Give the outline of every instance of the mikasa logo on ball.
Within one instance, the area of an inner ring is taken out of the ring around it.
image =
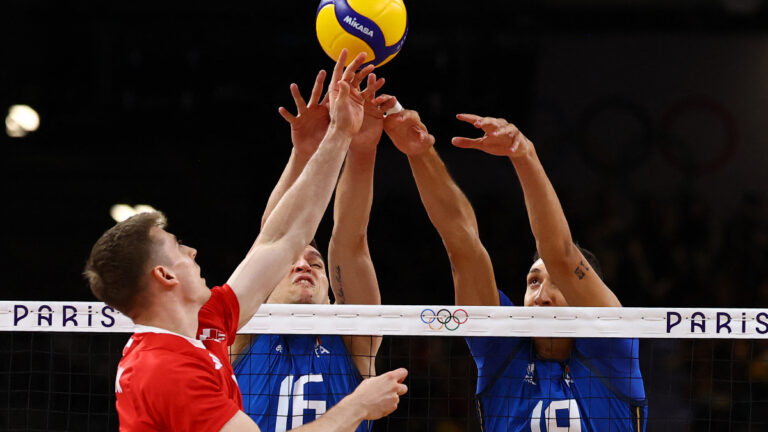
[[[354,17],[347,16],[343,20],[344,23],[348,24],[369,37],[373,37],[374,31],[358,23]]]

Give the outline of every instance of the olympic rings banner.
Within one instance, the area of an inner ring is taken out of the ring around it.
[[[250,334],[325,334],[423,336],[567,337],[703,338],[768,339],[768,309],[646,308],[503,307],[461,306],[344,305],[284,305],[270,304],[262,306],[254,316],[239,332]],[[103,303],[88,302],[0,301],[0,331],[89,332],[134,332],[134,325],[130,319]]]
[[[429,308],[425,308],[421,313],[421,320],[432,330],[438,331],[444,329],[450,331],[458,330],[460,326],[468,321],[469,317],[468,313],[463,309],[455,309],[452,311],[444,308],[440,309],[436,312]]]

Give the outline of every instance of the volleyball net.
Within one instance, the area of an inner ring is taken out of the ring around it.
[[[382,339],[374,361],[378,373],[405,366],[409,371],[408,391],[393,414],[372,424],[374,431],[481,431],[481,423],[475,392],[479,373],[466,339],[491,341],[507,357],[511,356],[500,347],[531,338],[570,338],[581,341],[615,341],[635,338],[637,359],[622,359],[638,362],[648,407],[647,430],[756,431],[768,428],[768,309],[462,307],[454,306],[264,305],[240,332],[255,340],[270,341],[261,352],[252,350],[249,362],[269,363],[294,349],[293,363],[325,362],[336,365],[350,359],[332,345],[334,336]],[[115,405],[115,375],[122,349],[133,330],[133,322],[113,309],[99,302],[0,302],[0,430],[58,430],[113,431],[119,429]],[[335,369],[320,377],[309,368],[306,373],[258,372],[249,369],[249,374],[260,373],[266,385],[243,390],[245,400],[273,399],[274,405],[257,414],[272,416],[273,431],[292,428],[328,408],[321,401],[326,395],[313,394],[314,383],[348,377],[333,376]],[[568,407],[553,406],[551,410],[534,402],[498,395],[509,416],[515,405],[527,405],[540,420],[531,420],[531,430],[568,430]],[[279,342],[278,335],[307,336],[313,341],[305,352]],[[516,380],[546,383],[546,372],[525,370],[519,377],[506,377],[513,386]],[[613,358],[610,348],[582,361],[587,365]],[[615,386],[623,379],[636,380],[639,376],[603,376]],[[492,359],[493,348],[483,361],[502,363],[510,359]],[[561,376],[566,384],[573,379],[567,371]],[[485,416],[492,416],[485,399]]]

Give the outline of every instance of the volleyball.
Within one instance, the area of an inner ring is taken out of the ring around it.
[[[367,65],[372,64],[377,67],[386,64],[400,51],[407,35],[408,23],[406,10],[403,0],[322,0],[318,7],[316,17],[316,31],[318,40],[326,54],[336,61],[344,47],[349,50],[347,65],[361,52],[367,52]]]

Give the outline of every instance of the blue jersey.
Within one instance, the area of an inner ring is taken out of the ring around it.
[[[245,412],[255,421],[263,432],[283,432],[313,421],[354,390],[362,379],[348,352],[341,336],[335,335],[324,336],[304,335],[255,335],[250,345],[235,361],[234,370],[242,393]],[[364,422],[358,427],[357,432],[368,431],[371,422]]]
[[[638,339],[574,338],[571,357],[563,361],[544,360],[537,357],[532,338],[479,337],[466,339],[478,368],[477,403],[483,431],[508,431],[546,432],[563,431],[577,432],[628,431],[644,431],[647,417],[647,403],[638,362]],[[512,302],[500,291],[501,306],[512,306]]]

